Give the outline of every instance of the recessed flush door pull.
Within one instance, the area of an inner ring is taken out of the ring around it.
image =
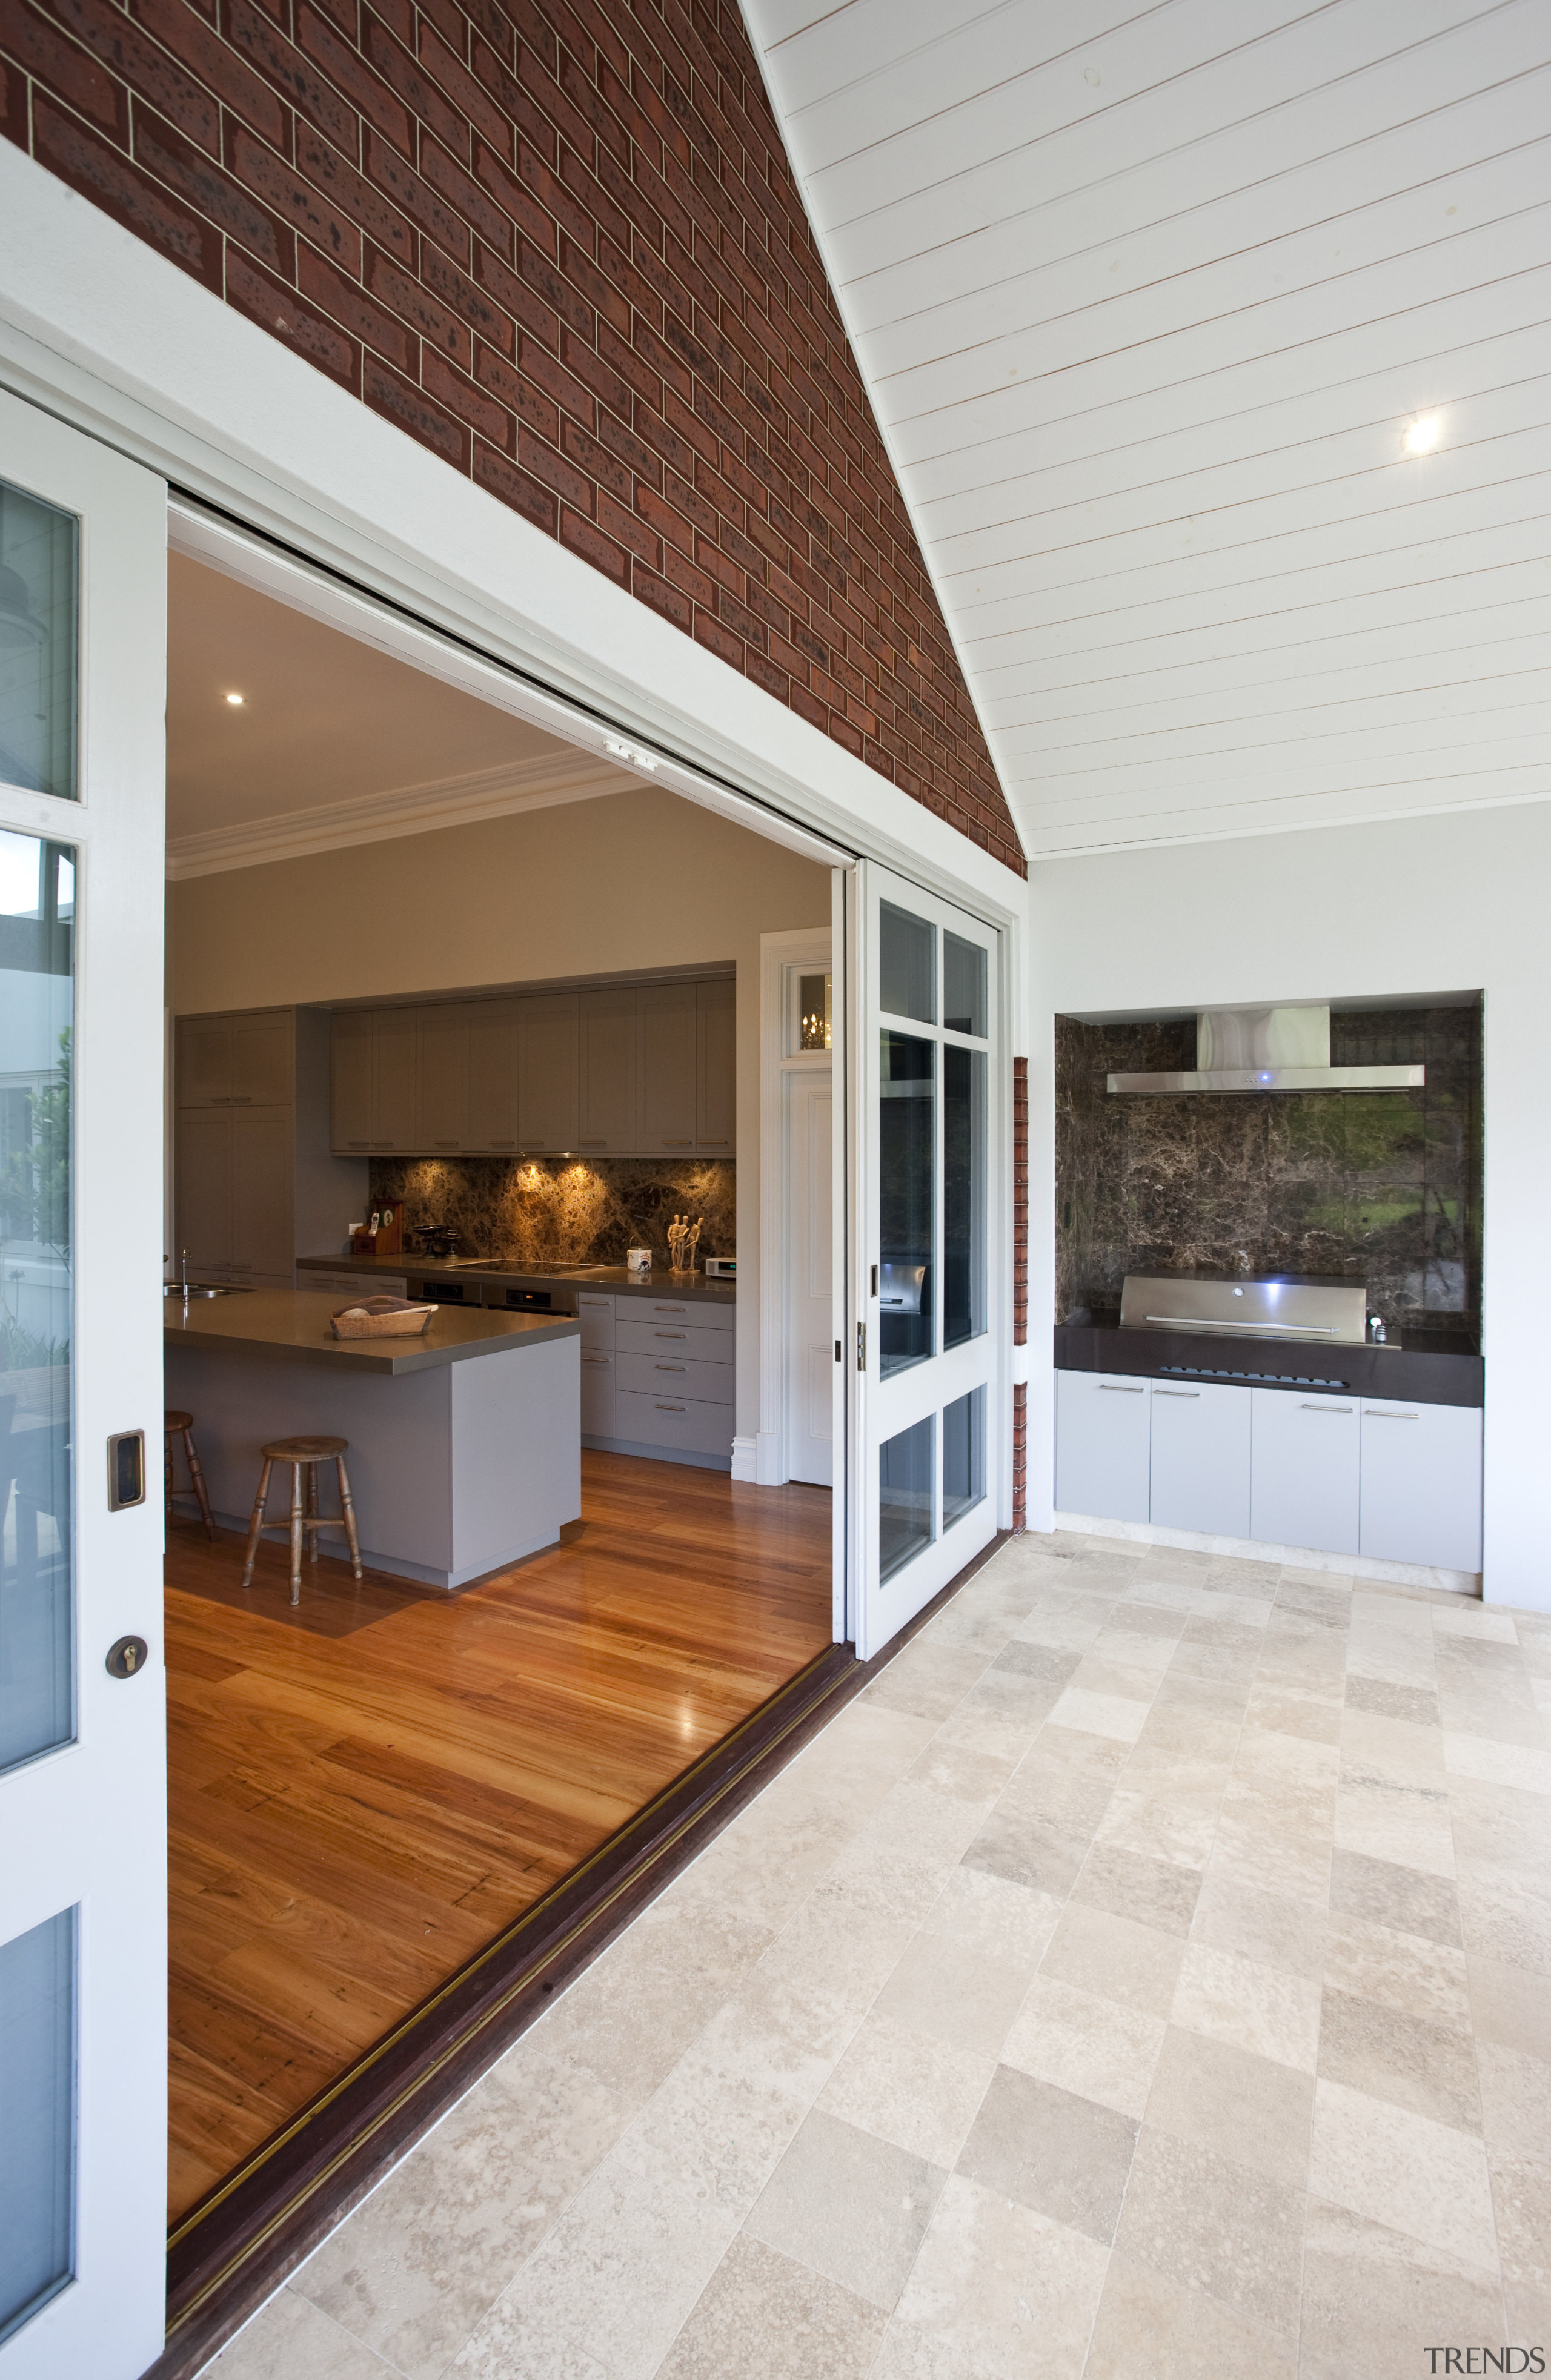
[[[145,1436],[143,1431],[133,1430],[110,1436],[107,1441],[109,1510],[115,1512],[140,1505],[145,1501]]]

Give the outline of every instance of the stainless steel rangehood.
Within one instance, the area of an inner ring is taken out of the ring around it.
[[[1197,1093],[1370,1092],[1423,1087],[1426,1069],[1421,1063],[1336,1067],[1330,1063],[1330,1009],[1327,1003],[1201,1011],[1197,1019],[1197,1069],[1188,1072],[1108,1074],[1106,1080],[1110,1093],[1158,1096]]]

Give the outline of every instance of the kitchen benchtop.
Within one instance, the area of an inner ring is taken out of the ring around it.
[[[165,1300],[165,1344],[211,1353],[304,1360],[337,1369],[398,1375],[428,1370],[580,1334],[580,1323],[571,1315],[524,1315],[478,1308],[443,1308],[434,1316],[423,1335],[344,1341],[333,1338],[329,1319],[341,1304],[339,1292],[238,1291],[224,1298],[191,1300],[186,1316],[180,1298]]]
[[[643,1278],[629,1274],[626,1268],[580,1265],[561,1270],[523,1272],[467,1260],[435,1259],[401,1255],[359,1257],[317,1256],[298,1257],[298,1270],[385,1274],[396,1279],[490,1280],[516,1287],[541,1289],[557,1283],[612,1296],[736,1306],[736,1281],[708,1280],[699,1272],[686,1281],[672,1275],[666,1268]]]
[[[1056,1325],[1054,1361],[1057,1370],[1095,1371],[1275,1389],[1337,1388],[1374,1399],[1477,1407],[1484,1403],[1484,1363],[1480,1355],[1449,1345],[1442,1333],[1404,1338],[1398,1346],[1264,1340],[1252,1336],[1120,1328],[1117,1322]]]

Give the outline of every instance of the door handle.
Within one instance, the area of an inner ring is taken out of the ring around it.
[[[1139,1384],[1134,1387],[1113,1382],[1101,1382],[1099,1385],[1102,1391],[1126,1393],[1145,1393],[1143,1387]]]
[[[1153,1393],[1156,1396],[1166,1396],[1186,1399],[1199,1399],[1201,1392],[1181,1390],[1174,1389],[1155,1387]]]
[[[1391,1419],[1400,1421],[1413,1421],[1419,1418],[1419,1415],[1413,1412],[1398,1412],[1370,1408],[1363,1408],[1363,1418],[1374,1418]]]
[[[1301,1409],[1314,1412],[1339,1415],[1350,1414],[1353,1409],[1349,1407],[1321,1404],[1302,1400]]]

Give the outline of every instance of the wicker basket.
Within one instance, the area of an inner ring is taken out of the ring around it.
[[[434,1305],[410,1306],[389,1312],[372,1314],[365,1311],[346,1309],[331,1318],[334,1335],[340,1340],[419,1335],[425,1330],[432,1318],[440,1309]]]

